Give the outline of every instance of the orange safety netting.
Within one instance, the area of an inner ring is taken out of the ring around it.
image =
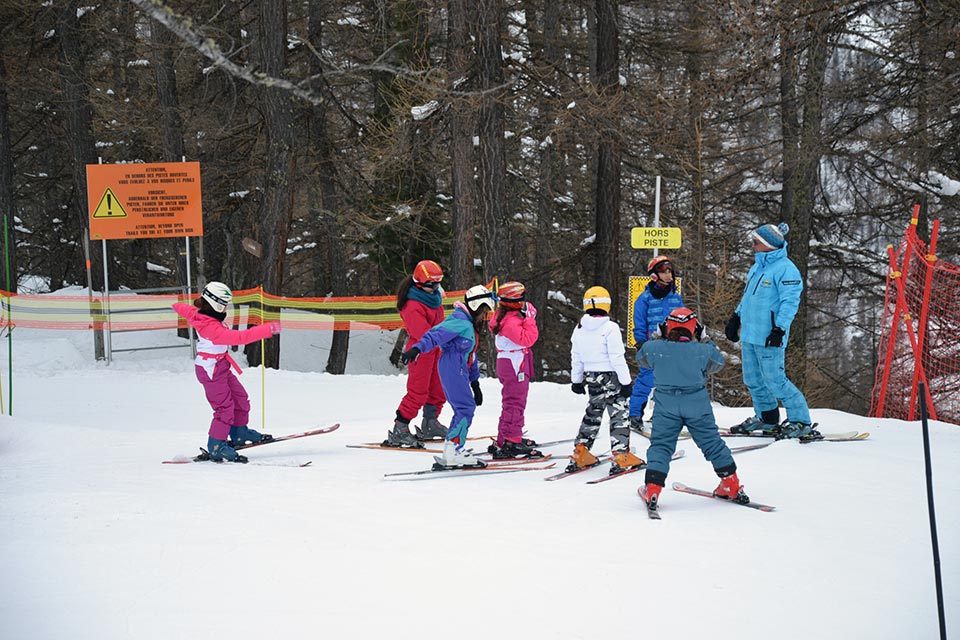
[[[934,223],[929,247],[916,234],[918,207],[899,249],[889,248],[890,262],[878,362],[870,412],[871,416],[918,420],[920,416],[919,382],[924,382],[928,390],[927,402],[928,414],[932,418],[960,425],[960,332],[960,267],[937,259],[935,253],[940,221]]]
[[[113,294],[106,298],[97,292],[92,296],[82,295],[16,294],[0,291],[2,298],[2,326],[9,328],[130,331],[186,328],[186,322],[171,309],[174,302],[192,302],[198,295],[161,294],[155,295]],[[285,329],[314,330],[389,330],[401,328],[403,324],[396,308],[396,296],[300,298],[275,296],[258,289],[236,290],[226,319],[230,325],[237,327],[281,319]],[[463,291],[444,293],[444,306],[449,310],[456,301],[462,299]]]

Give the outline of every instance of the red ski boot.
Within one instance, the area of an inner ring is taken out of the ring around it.
[[[737,474],[733,474],[721,478],[721,482],[713,493],[716,497],[733,501],[744,504],[750,501],[748,496],[744,492],[743,488],[739,481]]]

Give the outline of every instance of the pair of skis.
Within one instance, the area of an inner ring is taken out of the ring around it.
[[[572,471],[566,471],[543,478],[547,481],[555,481],[579,474],[599,466],[610,459],[610,454],[603,454],[598,457],[596,462],[590,465],[585,466]],[[605,482],[646,469],[646,463],[625,469],[624,471],[587,481],[586,484],[596,484]],[[680,450],[674,453],[671,459],[674,460],[684,457],[686,451]]]
[[[609,454],[600,455],[596,463],[573,471],[566,471],[544,478],[547,481],[555,481],[593,469],[609,459]],[[587,481],[586,484],[596,484],[606,482],[622,476],[646,469],[646,464],[642,464],[618,473]],[[751,445],[740,447],[735,447],[730,449],[732,454],[764,448],[771,445],[772,441],[761,444]],[[671,460],[676,460],[685,456],[685,450],[678,450],[673,455]]]
[[[797,439],[802,443],[809,443],[821,441],[840,442],[864,440],[870,436],[869,432],[849,431],[848,432],[832,433],[821,433],[819,437],[802,437]],[[764,433],[758,431],[750,433],[733,433],[728,429],[720,429],[718,434],[722,437],[748,437],[776,439],[777,435]],[[652,430],[645,427],[638,433],[646,438],[650,439],[652,435]],[[684,429],[679,436],[679,440],[688,439],[692,436]]]
[[[796,439],[801,443],[805,444],[824,441],[829,442],[848,442],[865,440],[870,436],[870,432],[848,431],[849,432],[831,433],[821,433],[815,437],[802,437]],[[728,430],[720,430],[721,437],[741,437],[777,439],[777,435],[757,431],[749,433],[732,433]]]
[[[380,443],[369,442],[365,443],[345,445],[348,448],[352,448],[376,450],[391,451],[398,451],[428,453],[442,453],[442,449],[437,449],[422,447],[409,447],[391,446]],[[575,439],[570,439],[560,440],[538,443],[535,448],[538,449],[573,442]],[[468,441],[483,440],[495,440],[496,436],[482,436],[484,437],[467,438]],[[442,440],[429,440],[422,442],[426,443],[431,442],[442,443]]]
[[[336,430],[340,427],[339,423],[327,427],[273,438],[269,441],[245,444],[236,446],[234,450],[243,450],[290,440],[330,433]],[[164,460],[162,464],[186,464],[196,462],[210,461],[208,456],[202,455],[193,457],[183,456],[177,456],[170,460]],[[303,463],[275,462],[267,462],[251,461],[245,464],[257,466],[287,466],[306,467],[312,465],[311,461]]]
[[[747,502],[739,502],[716,496],[713,492],[691,487],[675,481],[672,485],[673,490],[676,491],[709,498],[766,512],[774,511],[776,507],[751,501]],[[638,490],[638,494],[645,504],[647,508],[647,514],[650,519],[660,520],[659,503],[655,502],[651,503],[646,493],[646,486],[642,485]]]
[[[446,468],[439,466],[428,469],[409,472],[401,472],[384,474],[384,479],[389,480],[402,481],[431,479],[468,476],[491,475],[524,471],[539,471],[553,469],[557,463],[549,459],[553,456],[544,456],[539,458],[529,458],[490,460],[484,460],[485,466],[481,467],[458,467]]]

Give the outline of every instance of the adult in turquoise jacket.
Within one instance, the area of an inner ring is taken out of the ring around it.
[[[782,437],[799,437],[813,434],[809,409],[804,394],[786,377],[784,362],[790,327],[798,310],[803,287],[800,272],[787,255],[787,244],[784,237],[790,229],[786,223],[763,225],[750,234],[755,261],[748,274],[744,293],[725,329],[726,336],[733,342],[742,341],[742,369],[744,382],[751,394],[755,415],[731,430],[745,432],[761,429]],[[779,425],[779,399],[786,411],[786,421]]]
[[[649,283],[635,301],[633,313],[633,334],[639,360],[639,350],[645,342],[655,336],[659,327],[673,310],[684,305],[676,286],[676,274],[672,263],[667,256],[662,255],[653,258],[648,265]],[[629,402],[629,415],[630,429],[641,433],[643,425],[642,416],[654,384],[653,370],[641,365],[639,372],[634,381],[632,392]]]

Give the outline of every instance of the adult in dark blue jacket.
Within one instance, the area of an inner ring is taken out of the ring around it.
[[[787,256],[787,244],[784,237],[790,229],[786,223],[762,225],[750,235],[756,261],[748,273],[745,291],[739,304],[727,324],[725,334],[732,341],[742,340],[742,369],[744,382],[751,394],[755,415],[730,430],[736,432],[764,431],[776,436],[790,438],[815,436],[806,399],[802,393],[786,376],[784,362],[790,327],[799,307],[803,284],[799,270]],[[786,422],[779,424],[779,399],[787,413]]]
[[[651,280],[635,301],[633,313],[633,334],[639,358],[639,351],[642,345],[653,336],[672,310],[683,306],[682,299],[676,288],[676,273],[669,257],[661,255],[653,258],[648,265],[648,274]],[[654,375],[652,369],[642,366],[634,381],[632,392],[629,402],[629,423],[632,430],[638,433],[642,432],[643,424],[642,416],[654,385]]]

